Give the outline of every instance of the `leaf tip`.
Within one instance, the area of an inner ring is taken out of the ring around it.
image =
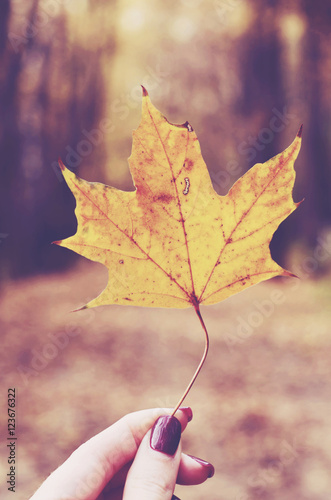
[[[146,89],[143,85],[141,85],[142,89],[142,93],[143,97],[148,97],[149,94],[148,93]]]
[[[298,278],[298,276],[290,272],[291,271],[284,270],[282,274],[282,276],[292,277],[294,278]]]
[[[58,161],[61,171],[65,171],[65,166],[62,161],[61,158],[58,158]]]
[[[300,138],[302,137],[303,125],[304,124],[301,124],[297,134],[297,137]]]
[[[187,120],[182,126],[183,127],[185,127],[189,132],[193,132],[194,129],[193,128]]]
[[[78,312],[89,308],[87,307],[89,306],[85,305],[83,306],[71,311],[72,312]]]

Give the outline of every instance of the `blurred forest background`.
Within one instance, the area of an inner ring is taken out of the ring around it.
[[[65,249],[49,244],[75,233],[74,201],[59,172],[58,157],[83,179],[102,182],[126,190],[134,189],[126,160],[131,151],[131,132],[140,123],[142,83],[159,109],[174,123],[190,122],[196,132],[216,191],[224,195],[236,179],[255,163],[265,161],[289,146],[303,122],[303,147],[296,162],[297,178],[293,199],[306,201],[280,226],[272,242],[272,253],[276,261],[301,277],[300,285],[275,279],[203,311],[212,339],[210,358],[188,400],[196,414],[184,437],[185,450],[215,463],[217,476],[201,487],[177,490],[182,500],[218,499],[235,500],[330,500],[331,483],[330,398],[331,393],[330,284],[331,225],[331,9],[330,0],[154,0],[0,0],[0,277],[1,283],[0,326],[3,343],[1,362],[2,388],[16,386],[19,394],[19,472],[17,500],[26,499],[49,472],[62,462],[75,447],[129,411],[152,406],[173,406],[196,368],[203,338],[192,312],[113,307],[69,314],[99,293],[108,279],[101,265],[93,264]],[[7,473],[6,459],[0,462],[1,477]],[[273,303],[275,289],[284,299]]]
[[[289,145],[303,121],[304,125],[303,148],[297,162],[298,180],[295,191],[295,200],[305,199],[305,204],[282,225],[272,246],[274,257],[284,265],[294,242],[312,250],[331,223],[331,120],[330,116],[331,56],[331,6],[329,1],[233,0],[154,2],[64,0],[2,1],[0,7],[0,75],[1,255],[3,279],[62,268],[75,257],[51,247],[50,242],[74,233],[73,200],[62,180],[57,165],[59,157],[84,179],[99,181],[125,189],[133,189],[127,163],[131,148],[131,132],[140,122],[141,84],[146,86],[154,103],[172,122],[181,123],[187,119],[195,128],[216,190],[224,195],[238,177],[255,163],[270,158]]]

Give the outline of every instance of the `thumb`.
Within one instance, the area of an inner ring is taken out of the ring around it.
[[[171,500],[175,486],[181,457],[181,425],[178,419],[172,416],[161,416],[155,423],[152,429],[144,436],[129,472],[127,478],[124,491],[123,500],[135,500],[139,499],[150,500]]]

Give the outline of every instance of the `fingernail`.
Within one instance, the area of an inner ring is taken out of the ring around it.
[[[188,422],[192,421],[193,417],[193,412],[191,408],[189,407],[180,407],[179,410],[180,410],[185,413],[185,414],[187,418]]]
[[[189,456],[197,462],[202,465],[207,469],[208,469],[208,478],[210,478],[214,476],[215,470],[214,466],[210,463],[197,457],[191,455],[187,455]]]
[[[170,416],[163,416],[158,418],[153,427],[151,435],[150,444],[153,449],[169,455],[174,455],[178,447],[181,435],[181,425],[179,421],[176,417]]]

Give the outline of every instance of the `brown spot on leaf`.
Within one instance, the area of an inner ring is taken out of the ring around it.
[[[137,184],[136,187],[137,196],[143,205],[145,204],[145,200],[149,198],[150,198],[151,192],[147,185],[143,182]],[[144,181],[144,179],[141,180]]]
[[[187,160],[186,165],[186,169],[189,173],[193,168],[194,166],[194,162],[191,160]]]
[[[159,202],[161,202],[167,204],[171,203],[173,199],[173,196],[170,194],[164,193],[154,197],[153,200]]]

